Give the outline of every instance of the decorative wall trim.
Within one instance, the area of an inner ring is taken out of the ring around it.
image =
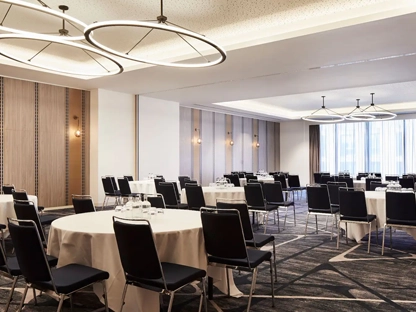
[[[35,134],[34,132],[35,140],[35,160],[34,158],[35,164],[34,162],[35,170],[35,195],[38,196],[39,194],[39,84],[35,82]]]
[[[82,94],[82,101],[81,106],[82,104],[81,125],[82,132],[81,151],[81,173],[82,177],[81,181],[82,185],[81,189],[82,191],[82,195],[86,195],[86,135],[84,129],[86,129],[86,102],[85,93],[86,93],[83,89]]]
[[[69,203],[69,151],[69,134],[70,130],[69,123],[69,90],[67,87],[65,90],[65,204],[68,205]]]
[[[2,186],[4,181],[3,180],[3,171],[4,157],[3,153],[4,149],[4,78],[0,76],[0,185]]]

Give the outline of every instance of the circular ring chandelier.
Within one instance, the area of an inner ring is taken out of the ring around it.
[[[85,28],[84,33],[86,40],[91,44],[96,47],[114,55],[130,60],[149,64],[165,66],[188,68],[210,67],[224,62],[226,58],[226,51],[213,41],[201,35],[186,29],[174,26],[168,25],[163,22],[158,23],[145,21],[139,21],[117,20],[115,21],[108,21],[93,23]],[[100,29],[111,27],[116,27],[119,26],[145,28],[155,29],[175,33],[179,35],[183,35],[188,36],[205,43],[217,50],[220,55],[216,60],[203,63],[174,63],[151,60],[137,57],[133,57],[125,53],[120,52],[110,48],[94,39],[93,36],[93,31]]]
[[[357,104],[355,109],[349,114],[345,116],[346,121],[347,120],[356,121],[370,121],[375,119],[376,117],[373,115],[372,114],[363,112],[363,111],[360,107],[359,103],[360,99],[357,99]]]
[[[97,54],[112,62],[117,66],[117,70],[109,70],[105,69],[106,71],[102,73],[82,72],[73,72],[65,70],[61,70],[44,65],[34,63],[29,60],[25,60],[11,55],[4,52],[5,51],[0,51],[0,55],[2,55],[12,60],[28,65],[33,66],[50,71],[55,72],[72,75],[91,76],[109,76],[119,74],[123,72],[123,67],[117,60],[107,53],[84,44],[82,44],[66,40],[60,39],[60,37],[56,37],[52,36],[35,34],[0,34],[0,40],[9,39],[14,39],[33,40],[47,42],[71,47],[76,48],[93,53]],[[87,53],[91,58],[97,62],[103,67],[98,61]],[[36,54],[35,56],[42,52],[46,47],[45,47]]]
[[[82,29],[88,26],[81,21],[64,13],[51,9],[51,8],[33,4],[18,0],[1,0],[1,2],[10,4],[11,6],[14,5],[18,6],[32,10],[38,11],[61,19],[77,25]],[[28,31],[25,31],[0,25],[0,30],[17,34],[23,34],[38,35],[40,34]],[[77,36],[71,37],[67,35],[63,35],[59,30],[58,32],[61,36],[47,35],[43,35],[50,37],[58,37],[65,40],[76,41],[83,40],[85,39],[84,35]],[[67,29],[66,31],[64,27],[62,30],[67,33]]]
[[[384,120],[384,121],[393,119],[397,117],[397,114],[391,112],[380,107],[375,105],[374,102],[373,98],[375,93],[370,93],[372,98],[372,101],[370,105],[361,112],[375,116],[373,120]]]
[[[326,123],[332,123],[344,121],[345,117],[325,107],[324,100],[325,96],[322,96],[323,104],[322,102],[322,107],[311,114],[312,115],[301,117],[302,120],[313,122]]]

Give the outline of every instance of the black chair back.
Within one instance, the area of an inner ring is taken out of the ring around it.
[[[129,182],[127,178],[118,178],[118,183],[120,188],[120,192],[122,196],[128,196],[132,194],[130,187]]]
[[[317,184],[320,184],[321,182],[321,173],[313,173],[314,178],[314,182]]]
[[[201,217],[205,246],[207,254],[216,257],[226,258],[243,259],[248,258],[241,222],[238,210],[228,210],[218,213],[205,209],[201,209]]]
[[[154,181],[156,193],[160,193],[159,184],[161,182],[166,182],[164,178],[155,178]]]
[[[331,209],[327,187],[318,187],[308,186],[307,189],[308,209],[318,209],[331,211]]]
[[[347,186],[348,185],[344,182],[336,182],[328,181],[327,186],[328,193],[331,206],[332,205],[339,205],[339,188],[341,187],[346,188]]]
[[[252,174],[247,174],[245,175],[247,182],[250,180],[256,180],[257,182],[258,178],[256,175]]]
[[[360,180],[363,176],[364,178],[368,177],[369,173],[367,172],[359,172],[356,178],[358,180]]]
[[[343,176],[345,177],[340,177],[338,178],[338,182],[341,182],[346,183],[347,187],[351,187],[352,188],[354,187],[353,182],[353,178],[347,177]]]
[[[229,210],[230,209],[234,209],[239,211],[241,222],[245,240],[252,240],[254,237],[249,214],[248,208],[246,203],[240,202],[217,202],[216,208],[220,210],[223,209]]]
[[[397,181],[399,180],[399,176],[397,175],[386,175],[385,178],[386,181]]]
[[[206,205],[203,192],[202,187],[197,185],[186,185],[185,188],[188,207],[190,209],[198,209],[202,207],[205,207]]]
[[[409,188],[414,189],[414,187],[415,181],[413,177],[409,176],[406,178],[401,178],[399,179],[399,183],[402,187],[403,188]]]
[[[370,187],[372,181],[379,182],[381,182],[381,178],[366,178],[366,191],[370,191],[371,190]]]
[[[151,206],[151,207],[160,208],[166,208],[164,199],[162,194],[158,194],[152,195],[154,194],[150,194],[147,196],[147,200],[150,202]]]
[[[133,176],[129,175],[131,176],[124,176],[124,178],[125,178],[129,181],[134,181],[134,180]]]
[[[245,173],[243,172],[238,172],[238,177],[241,178],[245,178]]]
[[[16,200],[28,201],[29,199],[26,191],[24,190],[14,190],[16,191],[12,192],[13,199]]]
[[[2,186],[2,190],[3,194],[8,194],[8,195],[12,194],[15,190],[15,188],[13,184],[5,184]]]
[[[198,184],[199,183],[195,180],[185,180],[185,188],[187,185],[192,186],[197,186]]]
[[[19,200],[14,200],[14,208],[17,219],[22,220],[29,220],[33,221],[36,225],[39,233],[40,239],[41,239],[43,243],[45,240],[45,236],[40,222],[39,217],[33,202],[29,201]],[[27,223],[22,224],[27,226]]]
[[[129,278],[158,279],[164,279],[158,254],[155,246],[153,234],[149,221],[145,220],[138,220],[133,223],[129,220],[113,217],[113,226],[122,266],[128,281]],[[134,237],[139,243],[135,244],[131,244],[131,238]]]
[[[280,182],[276,182],[274,183],[264,183],[262,187],[263,193],[267,202],[280,203],[284,202],[285,200],[284,199],[283,190]]]
[[[348,190],[347,188],[340,188],[339,193],[340,215],[347,217],[358,218],[367,217],[367,212],[365,196],[365,192],[363,191]]]
[[[382,183],[381,180],[379,181],[371,181],[370,184],[370,191],[374,191],[377,189],[375,188],[382,187],[387,187],[388,184],[386,183]]]
[[[115,190],[111,177],[102,177],[102,182],[105,194],[112,195],[110,194],[115,194]]]
[[[327,184],[328,181],[334,181],[334,182],[336,181],[335,176],[323,175],[321,177],[320,183],[323,184]]]
[[[415,192],[394,192],[386,191],[386,216],[387,220],[397,220],[412,221],[416,221],[416,211]]]
[[[91,196],[87,195],[72,195],[72,201],[75,213],[76,214],[82,213],[95,212],[95,207]]]
[[[280,182],[283,189],[287,189],[286,177],[283,175],[279,175],[277,174],[272,177],[274,177],[274,181],[276,182]]]
[[[248,184],[244,186],[244,189],[246,201],[248,206],[253,207],[263,207],[264,209],[265,204],[265,200],[262,188],[262,185],[258,183],[251,183],[253,184]]]
[[[289,175],[288,178],[288,183],[291,188],[296,187],[294,188],[298,188],[301,187],[300,182],[299,175]]]
[[[185,188],[185,181],[187,180],[191,180],[189,176],[179,176],[178,179],[180,183],[180,186],[181,190]]]
[[[15,225],[14,220],[9,220],[8,227],[20,269],[27,282],[51,281],[52,279],[49,266],[46,257],[40,235],[39,234],[37,226],[33,221],[23,220],[15,220],[19,223]]]
[[[179,201],[179,199],[176,194],[175,189],[176,186],[172,183],[174,182],[160,182],[159,185],[160,193],[162,194],[166,205],[172,205],[177,206]]]
[[[233,174],[229,175],[225,174],[224,177],[230,180],[230,183],[234,184],[235,187],[240,187],[240,183],[239,176],[237,174]]]

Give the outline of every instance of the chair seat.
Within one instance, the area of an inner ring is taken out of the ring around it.
[[[287,207],[290,206],[294,206],[294,202],[292,201],[286,201],[282,202],[270,202],[267,204],[279,206],[283,206]]]
[[[206,271],[196,268],[183,265],[165,262],[162,262],[161,264],[166,283],[167,289],[173,291],[185,285],[194,281],[202,278],[206,276]],[[145,285],[161,289],[165,288],[162,278],[157,279],[153,279],[139,278],[127,274],[126,278],[128,283],[130,283],[139,287]]]
[[[416,226],[416,220],[404,220],[388,219],[386,222],[387,225],[395,225],[412,226]]]
[[[278,206],[273,204],[269,204],[269,203],[265,205],[267,206],[248,206],[249,211],[250,210],[263,211],[270,211],[278,209]]]
[[[342,221],[361,222],[371,222],[375,220],[376,219],[376,215],[368,215],[363,217],[345,216],[340,216],[340,220]]]
[[[308,208],[308,212],[310,213],[314,213],[331,214],[338,213],[339,211],[339,207],[337,208],[338,207],[334,207],[333,206],[332,211],[329,209],[320,209],[312,208]]]
[[[10,271],[10,275],[15,276],[17,276],[22,275],[17,259],[17,257],[8,257],[7,260],[7,265]],[[49,255],[45,255],[47,256],[47,260],[49,264],[51,267],[55,267],[57,265],[58,259],[58,258]],[[0,271],[7,272],[8,272],[7,268],[5,265],[1,266],[0,267]]]
[[[253,240],[246,240],[246,246],[260,248],[271,242],[275,240],[275,238],[273,235],[259,234],[253,234]]]
[[[57,215],[49,214],[51,215],[47,214],[49,215],[39,215],[39,218],[41,225],[49,225],[55,220],[63,216],[59,215]]]
[[[190,210],[194,210],[199,211],[200,209],[200,207],[189,207]],[[210,208],[216,208],[216,206],[206,205],[203,207]]]
[[[247,249],[247,252],[251,268],[255,268],[256,267],[264,261],[269,260],[270,260],[272,254],[271,252],[253,249]],[[248,267],[247,258],[242,259],[226,258],[212,256],[208,256],[208,261],[214,263],[218,263],[232,266],[243,267]]]
[[[174,205],[170,205],[166,204],[166,208],[177,209],[188,209],[188,205],[186,204],[185,204],[179,203],[181,204]]]
[[[105,271],[82,265],[78,264],[71,264],[55,269],[51,270],[57,292],[60,294],[68,294],[77,290],[85,287],[95,282],[108,279],[109,277],[109,273]],[[49,290],[53,290],[53,286],[51,281],[45,281],[43,282],[36,282],[36,286]]]

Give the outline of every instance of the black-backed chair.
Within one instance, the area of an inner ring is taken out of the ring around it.
[[[95,212],[96,210],[93,201],[92,197],[89,195],[74,195],[73,193],[72,197],[72,201],[75,213],[76,214],[82,213]]]
[[[328,181],[332,181],[335,182],[336,180],[335,176],[323,175],[321,177],[320,184],[327,184]]]
[[[263,247],[269,243],[272,243],[273,249],[273,259],[274,265],[275,281],[277,281],[276,259],[275,236],[271,235],[254,233],[251,225],[248,207],[246,202],[242,200],[227,200],[227,202],[223,201],[217,201],[216,209],[234,209],[238,210],[240,215],[242,228],[243,229],[244,237],[246,242],[246,246],[254,248],[259,249]]]
[[[255,214],[262,213],[265,219],[264,224],[264,234],[266,233],[269,217],[269,213],[272,212],[275,218],[274,210],[276,211],[278,218],[278,231],[280,231],[278,209],[278,205],[268,203],[263,193],[262,185],[258,183],[252,183],[244,186],[245,197],[249,210]]]
[[[194,186],[198,185],[198,182],[195,180],[186,180],[185,183],[185,187],[188,185],[194,185]]]
[[[13,280],[9,296],[7,300],[6,308],[2,311],[7,312],[13,297],[14,290],[16,286],[18,278],[22,275],[18,262],[16,257],[7,257],[5,246],[2,244],[0,244],[0,275]],[[58,259],[52,256],[46,255],[48,263],[51,267],[55,267],[57,265]],[[36,294],[34,293],[35,305],[36,303]],[[7,227],[2,224],[5,228]]]
[[[160,190],[160,194],[162,194],[166,205],[166,208],[187,209],[189,205],[185,204],[181,204],[178,196],[177,195],[177,187],[175,182],[160,182],[159,185]]]
[[[371,173],[369,173],[377,178],[381,178],[382,176],[382,174],[381,173],[377,173],[373,172]]]
[[[285,227],[288,211],[288,207],[293,206],[294,226],[296,226],[296,209],[294,201],[286,201],[283,193],[283,189],[280,182],[276,182],[274,183],[267,183],[263,184],[262,188],[265,199],[269,205],[277,205],[278,207],[277,214],[280,208],[284,208],[285,210],[284,229]]]
[[[120,196],[125,198],[126,197],[135,197],[140,196],[140,193],[132,193],[131,190],[128,179],[123,177],[124,178],[117,178],[120,189]]]
[[[156,193],[160,193],[159,184],[161,182],[166,182],[164,178],[154,178],[154,182]]]
[[[150,202],[151,206],[152,207],[165,209],[166,207],[166,206],[163,195],[158,193],[156,194],[148,194],[147,196],[147,200]]]
[[[319,172],[317,173],[313,173],[314,179],[314,183],[319,184],[321,183],[321,173]]]
[[[306,187],[305,186],[301,186],[300,183],[299,175],[288,175],[288,182],[290,189],[292,192],[292,193],[296,192],[296,193],[300,192],[301,196],[299,197],[302,198],[302,194],[305,189],[306,191]]]
[[[346,242],[348,245],[348,223],[368,224],[369,228],[368,241],[368,248],[367,252],[370,253],[371,235],[371,226],[372,222],[376,220],[376,215],[372,215],[368,214],[367,209],[365,196],[365,192],[363,191],[352,190],[347,188],[340,188],[339,193],[339,207],[340,219],[338,225],[337,250],[339,247],[340,227],[340,223],[343,222],[345,223],[345,230]],[[378,228],[376,222],[376,227],[377,239],[378,237]]]
[[[369,174],[368,172],[359,172],[356,178],[356,180],[361,180],[362,177],[367,178]]]
[[[255,180],[257,181],[258,179],[259,178],[255,175],[251,173],[252,174],[248,174],[248,172],[245,176],[245,177],[248,183],[249,180]]]
[[[352,188],[354,187],[353,180],[353,178],[349,177],[339,177],[338,180],[338,182],[341,182],[346,183],[347,187]]]
[[[53,214],[40,214],[38,215],[41,225],[44,226],[48,226],[55,220],[63,216],[59,215]],[[14,201],[18,201],[29,202],[29,198],[25,190],[17,190],[12,193],[13,199]],[[37,212],[41,212],[45,209],[41,206],[37,206]]]
[[[185,188],[185,181],[190,180],[192,179],[188,176],[179,176],[178,178],[180,185],[181,190]]]
[[[382,187],[387,187],[388,183],[382,183],[381,180],[379,181],[371,181],[370,184],[370,191],[374,191],[377,189],[375,188]]]
[[[201,280],[202,285],[202,289],[199,312],[203,300],[207,312],[207,304],[205,288],[206,280],[205,282],[206,271],[200,269],[174,263],[165,262],[161,262],[155,245],[153,232],[150,224],[148,220],[137,220],[133,221],[113,217],[113,226],[121,262],[126,280],[123,292],[120,310],[122,312],[124,301],[128,286],[134,286],[159,292],[170,296],[168,312],[172,310],[173,301],[175,293],[184,286],[196,280]],[[131,236],[139,240],[141,244],[130,244]]]
[[[370,191],[370,188],[371,182],[375,181],[376,182],[381,182],[381,178],[366,178],[366,189],[364,190],[369,191]]]
[[[134,181],[134,180],[133,176],[129,175],[125,175],[124,178],[127,178],[128,181]]]
[[[406,177],[408,178],[399,178],[399,183],[402,187],[403,188],[410,188],[414,190],[415,185],[415,181],[413,177],[411,176]]]
[[[384,251],[385,237],[386,227],[390,227],[390,249],[392,249],[392,227],[409,228],[416,228],[416,211],[415,192],[396,192],[386,191],[386,200],[385,204],[386,214],[386,221],[384,225],[383,231],[382,248],[382,255],[384,255]]]
[[[245,172],[238,172],[239,179],[240,178],[245,178]]]
[[[316,227],[316,233],[318,233],[318,226],[317,217],[318,215],[327,216],[332,216],[333,220],[331,228],[331,241],[333,234],[333,227],[334,223],[337,224],[337,216],[339,212],[339,208],[332,207],[330,203],[327,187],[322,187],[308,186],[307,189],[308,211],[307,214],[305,230],[305,237],[307,234],[308,220],[310,215],[315,215]]]
[[[121,196],[120,191],[116,190],[114,186],[114,183],[112,177],[106,176],[105,176],[101,178],[105,194],[105,197],[102,206],[103,210],[106,205],[107,205],[110,198],[114,198],[115,200],[115,204],[116,206],[119,202]]]
[[[216,209],[201,208],[201,218],[206,251],[208,256],[208,265],[223,266],[227,268],[236,269],[244,271],[252,272],[252,282],[249,295],[247,311],[250,311],[252,296],[256,283],[257,274],[259,265],[265,261],[268,261],[270,265],[270,271],[272,298],[272,307],[274,307],[274,285],[272,256],[271,252],[247,248],[240,216],[238,210],[234,209],[222,209],[220,214]],[[227,273],[228,294],[230,294],[228,275]]]
[[[399,180],[399,176],[397,175],[386,175],[385,178],[386,181],[397,181]]]
[[[104,292],[105,310],[108,312],[108,308],[107,295],[105,281],[110,276],[107,272],[90,267],[78,264],[70,264],[55,269],[51,269],[40,238],[37,225],[33,221],[10,219],[8,226],[18,262],[21,272],[25,279],[26,284],[19,307],[19,311],[21,311],[29,287],[44,291],[46,290],[55,292],[60,298],[57,312],[61,311],[64,299],[68,295],[71,299],[73,293],[86,287],[98,282],[102,283]]]
[[[339,189],[340,187],[347,188],[347,184],[344,182],[336,182],[328,181],[327,186],[328,193],[331,207],[335,208],[339,208]]]
[[[207,206],[205,200],[202,188],[201,186],[194,184],[190,184],[186,183],[185,187],[188,209],[193,210],[200,210],[201,207],[208,207],[215,208],[215,206]]]
[[[235,187],[240,187],[240,183],[239,176],[236,174],[232,174],[230,175],[224,174],[224,177],[230,180],[230,183],[234,184]]]
[[[15,190],[15,188],[13,184],[3,184],[2,189],[3,194],[6,194],[11,195]]]
[[[275,182],[280,182],[282,187],[283,191],[286,192],[285,197],[287,201],[288,196],[287,196],[292,190],[291,189],[288,185],[287,183],[287,179],[285,175],[282,173],[278,173],[280,174],[275,174],[273,177]],[[293,193],[292,191],[292,195],[293,200],[294,200]]]

